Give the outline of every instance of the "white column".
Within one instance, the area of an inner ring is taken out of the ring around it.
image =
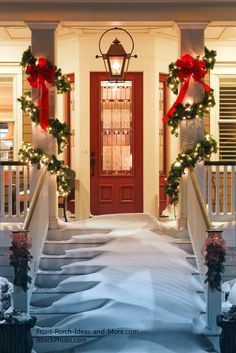
[[[55,33],[57,27],[59,22],[55,21],[51,22],[26,22],[31,31],[31,38],[32,52],[35,57],[45,57],[50,61],[55,64],[56,60]],[[42,131],[41,126],[33,124],[32,127],[32,145],[35,147],[39,147],[49,154],[57,154],[56,142],[52,135]],[[56,176],[50,176],[49,187],[49,229],[58,229],[58,200],[57,193]],[[49,107],[50,117],[55,117],[55,89],[50,87],[49,92]],[[34,169],[32,180],[32,184],[31,189],[33,192],[36,182],[38,172]],[[37,89],[33,89],[32,95],[33,99],[37,101]]]
[[[198,55],[204,55],[204,31],[208,23],[209,22],[176,22],[180,30],[180,57],[187,53],[195,57]],[[203,123],[200,119],[199,121],[195,120],[181,122],[180,127],[180,151],[183,152],[187,149],[192,147],[194,143],[204,136],[204,128]],[[184,175],[181,180],[180,185],[178,216],[178,228],[187,228],[187,180],[188,176]],[[204,93],[202,85],[191,80],[183,103],[197,103],[202,100]]]

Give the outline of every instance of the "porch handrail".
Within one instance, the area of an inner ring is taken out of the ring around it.
[[[222,303],[221,294],[219,291],[210,289],[209,283],[205,284],[205,278],[207,270],[205,263],[205,258],[202,253],[202,249],[204,245],[207,236],[206,234],[208,230],[214,230],[212,223],[210,218],[196,177],[193,168],[189,168],[189,174],[191,182],[192,183],[188,183],[188,227],[189,233],[192,243],[201,279],[202,279],[205,299],[206,299],[206,324],[205,333],[215,333],[219,331],[216,325],[216,316],[221,313],[221,307]],[[204,166],[202,169],[204,170]]]
[[[205,224],[206,228],[206,230],[210,230],[213,229],[213,226],[208,213],[207,210],[206,205],[203,198],[198,182],[193,169],[192,166],[189,170],[190,176],[193,186],[198,202]]]

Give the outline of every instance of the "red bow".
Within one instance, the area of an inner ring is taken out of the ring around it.
[[[181,81],[185,80],[182,86],[179,94],[176,101],[167,113],[165,117],[163,119],[164,122],[169,122],[170,118],[174,113],[178,104],[182,103],[188,88],[191,76],[196,82],[200,82],[203,86],[205,91],[208,92],[211,90],[210,86],[203,82],[202,80],[208,71],[204,70],[206,64],[203,60],[195,59],[190,55],[189,54],[185,54],[181,59],[179,59],[175,62],[175,66],[176,66],[181,69],[180,70],[177,74],[177,75],[180,80]]]
[[[26,69],[26,74],[29,74],[28,80],[32,88],[39,88],[38,106],[39,108],[39,119],[41,127],[45,130],[49,125],[49,94],[47,86],[46,87],[45,82],[52,84],[55,76],[56,66],[49,67],[47,59],[43,58],[38,58],[38,64],[28,65]]]

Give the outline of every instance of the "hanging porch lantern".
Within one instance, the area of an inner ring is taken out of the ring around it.
[[[102,55],[96,55],[96,58],[103,58],[104,63],[106,71],[108,75],[108,80],[111,82],[121,82],[125,81],[125,77],[128,70],[130,59],[132,57],[137,58],[137,55],[132,55],[134,48],[134,42],[132,37],[129,32],[122,28],[115,27],[105,31],[100,38],[99,43],[99,50]],[[103,53],[101,47],[102,40],[107,33],[115,30],[122,31],[127,34],[131,41],[131,51],[127,53],[124,48],[120,41],[116,37],[110,46],[107,53]]]

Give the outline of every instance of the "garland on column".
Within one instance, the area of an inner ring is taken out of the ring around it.
[[[185,54],[182,58],[177,60],[176,62],[169,65],[169,74],[167,80],[168,86],[175,95],[178,95],[177,100],[167,113],[163,120],[170,126],[172,135],[178,136],[178,131],[177,131],[179,123],[184,120],[189,120],[197,118],[203,118],[204,114],[210,111],[210,108],[215,105],[214,92],[203,80],[204,76],[209,72],[209,70],[214,68],[216,53],[216,51],[211,50],[211,51],[205,48],[205,55],[201,60],[199,56],[195,58],[188,54]],[[195,82],[198,82],[203,85],[204,91],[204,96],[202,102],[193,104],[184,104],[182,103],[192,77]],[[182,86],[179,93],[179,84],[182,84]]]
[[[175,62],[169,65],[169,75],[167,79],[167,83],[172,92],[178,96],[175,102],[163,119],[171,129],[171,133],[178,137],[178,127],[180,122],[197,118],[203,118],[204,114],[210,110],[215,104],[213,89],[203,81],[204,77],[209,70],[214,68],[216,53],[215,51],[205,48],[205,53],[204,57],[200,59],[200,55],[194,58],[190,55],[186,54]],[[185,168],[194,167],[196,163],[210,158],[212,154],[217,152],[217,144],[213,137],[207,134],[202,140],[198,141],[194,147],[179,155],[171,167],[165,188],[167,194],[170,198],[170,203],[176,205],[178,202],[180,177],[184,174]],[[202,102],[191,104],[190,103],[182,104],[191,79],[203,86],[205,92]],[[179,84],[182,84],[179,92]]]
[[[39,92],[37,105],[32,101],[31,92],[26,92],[24,96],[17,99],[21,104],[22,111],[35,123],[40,125],[42,129],[53,135],[53,137],[57,139],[58,153],[61,153],[68,143],[67,139],[70,135],[70,132],[66,124],[53,117],[49,118],[48,84],[50,84],[56,88],[58,94],[66,93],[72,89],[68,78],[62,74],[61,69],[59,69],[48,60],[44,58],[35,59],[30,48],[23,53],[21,64],[24,68],[27,75],[29,75],[28,80],[33,88],[38,88]],[[59,161],[55,155],[49,155],[39,148],[33,148],[30,143],[23,143],[23,144],[18,153],[19,160],[24,163],[36,164],[39,169],[42,163],[43,164],[47,165],[49,172],[57,176],[58,191],[60,196],[65,196],[71,191],[75,174],[70,168],[64,165],[64,161],[60,160]]]
[[[217,144],[213,137],[209,135],[205,135],[204,139],[199,141],[194,148],[188,150],[184,153],[180,153],[173,164],[171,166],[167,180],[167,184],[165,186],[165,190],[170,198],[170,203],[176,205],[177,205],[179,196],[179,188],[180,180],[183,174],[184,174],[185,168],[194,167],[197,162],[201,162],[205,159],[209,159],[212,153],[217,153]]]

